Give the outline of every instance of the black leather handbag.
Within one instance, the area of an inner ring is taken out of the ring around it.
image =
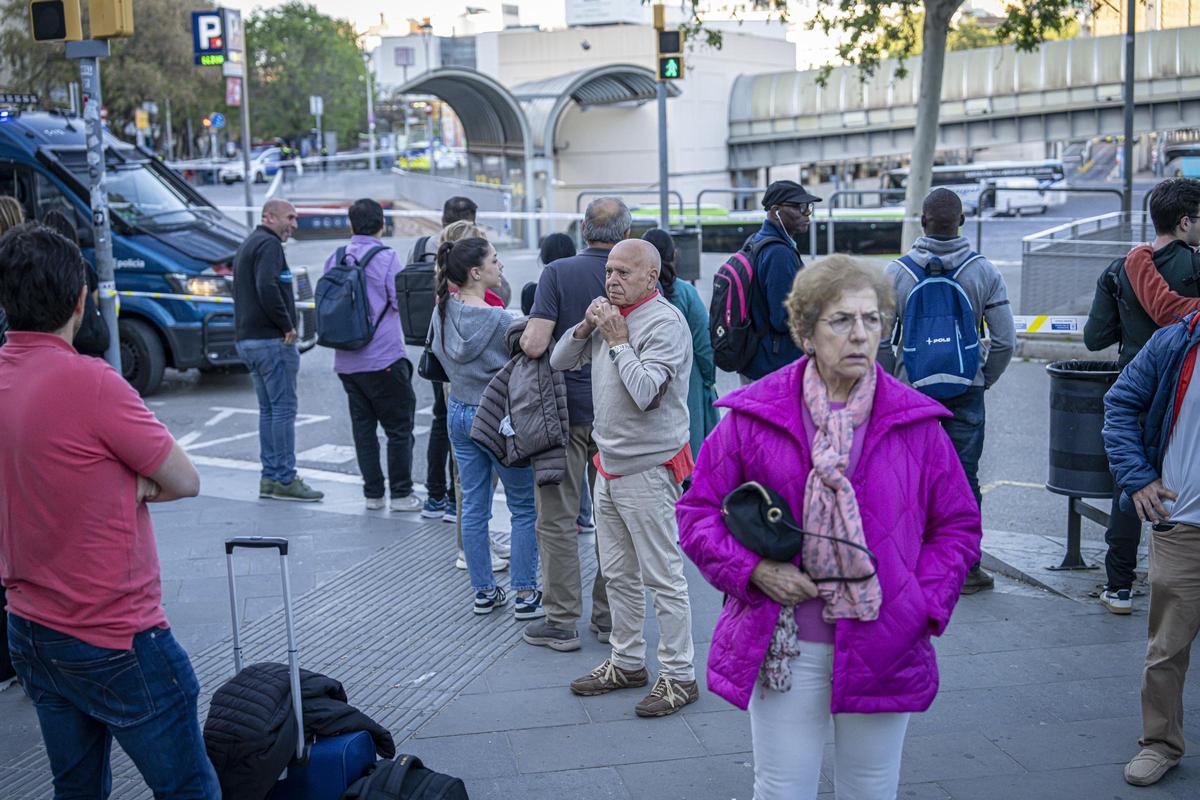
[[[442,364],[432,352],[433,324],[436,324],[436,314],[430,323],[425,342],[424,349],[418,363],[417,372],[420,377],[435,383],[449,383],[449,378]]]
[[[751,481],[742,484],[728,494],[722,504],[722,515],[727,529],[746,549],[773,561],[790,562],[801,553],[806,536],[829,539],[866,553],[873,567],[869,575],[852,577],[808,575],[815,582],[861,582],[874,577],[877,571],[877,559],[868,548],[839,538],[806,531],[798,525],[788,504],[778,493],[756,481]]]

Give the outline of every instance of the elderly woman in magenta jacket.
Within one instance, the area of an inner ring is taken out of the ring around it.
[[[896,381],[874,364],[882,332],[890,327],[891,289],[879,269],[845,256],[831,256],[801,271],[787,301],[792,335],[808,356],[726,397],[717,404],[730,410],[704,444],[692,484],[677,506],[681,546],[713,586],[728,595],[713,636],[708,663],[708,688],[750,713],[755,767],[755,800],[815,798],[824,744],[832,725],[835,745],[836,797],[875,800],[896,797],[903,743],[910,713],[927,710],[937,693],[938,677],[931,637],[945,630],[968,568],[979,559],[981,517],[956,454],[938,419],[949,414],[941,404]],[[809,537],[794,563],[769,561],[745,548],[724,526],[720,507],[727,494],[746,481],[757,481],[782,495],[803,528],[839,541]],[[876,576],[863,582],[814,582],[811,578],[870,575],[871,557],[848,543],[867,547],[877,562]]]

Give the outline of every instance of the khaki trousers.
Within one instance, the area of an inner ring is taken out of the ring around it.
[[[1152,531],[1151,538],[1149,572],[1150,585],[1149,637],[1141,694],[1144,734],[1139,744],[1170,758],[1180,758],[1184,753],[1185,739],[1183,725],[1184,702],[1183,693],[1192,642],[1200,631],[1200,528],[1179,523],[1167,532]]]
[[[579,554],[579,534],[576,523],[579,513],[582,482],[586,473],[591,485],[595,484],[596,474],[591,458],[597,451],[591,436],[592,425],[570,426],[566,457],[566,474],[562,483],[535,487],[537,517],[536,535],[541,561],[543,584],[543,605],[548,623],[557,628],[573,630],[582,614],[581,568]],[[592,604],[591,623],[605,630],[610,629],[612,624],[602,569],[598,567],[592,586]]]
[[[601,562],[606,580],[613,621],[611,640],[613,664],[625,670],[637,670],[645,666],[645,589],[650,590],[661,637],[657,653],[663,675],[679,681],[694,681],[694,646],[692,637],[690,604],[674,508],[682,491],[667,468],[657,467],[637,474],[608,480],[599,476],[594,503]]]

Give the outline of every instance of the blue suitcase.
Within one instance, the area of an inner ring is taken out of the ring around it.
[[[366,773],[376,760],[375,742],[368,732],[360,731],[306,742],[303,726],[299,657],[294,624],[287,557],[289,541],[283,537],[230,537],[225,543],[231,608],[235,675],[242,669],[242,651],[237,610],[237,597],[233,566],[233,551],[238,548],[277,549],[279,553],[287,639],[292,702],[297,722],[296,755],[268,796],[269,800],[338,800],[347,788]]]

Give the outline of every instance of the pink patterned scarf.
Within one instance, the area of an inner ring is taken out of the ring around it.
[[[870,418],[876,386],[876,373],[873,367],[852,388],[846,406],[839,410],[831,410],[827,387],[813,362],[803,376],[803,398],[816,428],[812,446],[812,468],[806,484],[803,519],[804,529],[850,542],[865,548],[866,542],[855,491],[845,473],[853,443],[854,431]],[[855,582],[836,581],[818,584],[820,598],[825,599],[824,618],[828,623],[844,617],[870,622],[878,617],[882,594],[878,579],[873,577],[867,581]],[[874,570],[866,553],[827,538],[805,537],[803,551],[804,570],[811,576],[864,575]]]
[[[845,474],[853,444],[854,430],[869,421],[876,387],[876,373],[873,367],[853,386],[845,408],[831,409],[827,387],[812,360],[804,373],[802,397],[816,428],[812,446],[812,469],[806,483],[802,526],[806,530],[865,546],[866,542],[856,496],[850,481]],[[830,623],[842,617],[870,621],[878,617],[882,596],[878,577],[860,582],[835,581],[817,584],[820,596],[824,601],[823,618]],[[829,539],[805,537],[802,554],[805,572],[811,576],[864,575],[874,570],[866,552]],[[791,686],[790,659],[800,654],[794,606],[782,607],[760,674],[760,680],[766,687],[779,692],[789,691]]]

